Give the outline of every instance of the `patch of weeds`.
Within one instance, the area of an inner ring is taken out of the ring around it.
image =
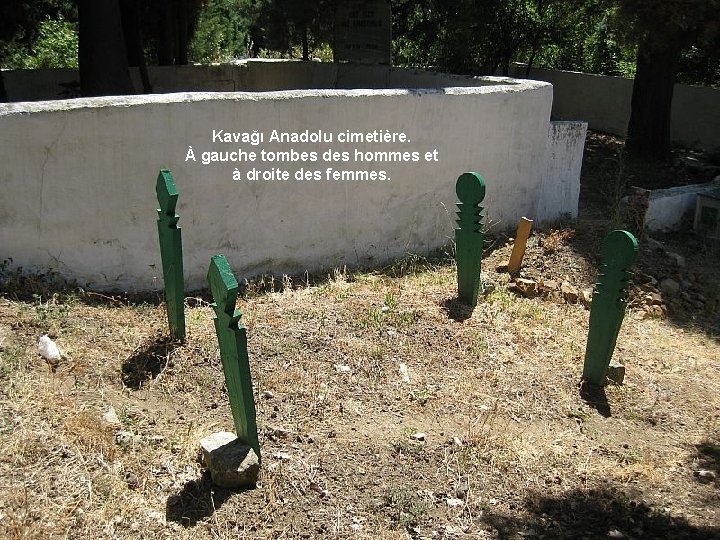
[[[0,348],[0,378],[10,378],[15,373],[21,369],[23,365],[24,352],[23,348],[12,344],[11,346]]]
[[[421,495],[416,491],[410,488],[404,487],[391,487],[385,494],[384,499],[391,520],[396,527],[403,529],[410,529],[415,527],[422,521],[428,510],[428,506]]]
[[[66,302],[60,303],[58,293],[53,293],[47,301],[43,302],[42,296],[37,294],[32,294],[36,317],[36,321],[39,325],[44,326],[56,324],[62,325],[65,323],[70,311],[70,305]]]
[[[75,283],[68,281],[51,269],[46,272],[30,271],[26,270],[21,267],[13,267],[12,257],[0,262],[0,288],[6,296],[19,300],[32,300],[36,296],[50,298],[55,295],[64,295],[75,288]]]
[[[426,272],[434,269],[434,267],[427,258],[420,255],[407,253],[405,257],[394,262],[390,265],[382,269],[382,274],[392,277],[402,277]]]
[[[382,325],[385,315],[381,308],[370,308],[367,316],[360,319],[359,322],[359,326],[363,328],[373,328],[379,330],[381,329]]]
[[[488,295],[487,300],[489,304],[498,303],[503,308],[507,308],[513,303],[514,299],[513,295],[505,289],[497,288]]]
[[[484,356],[489,350],[489,345],[488,341],[487,336],[481,336],[477,341],[471,348],[471,355],[476,358]]]
[[[387,307],[391,310],[395,310],[398,306],[398,302],[394,295],[393,291],[389,291],[385,293],[384,305]]]
[[[637,449],[632,448],[628,448],[620,455],[619,462],[626,465],[635,464],[641,462],[643,457],[641,452]]]
[[[408,310],[400,313],[394,318],[398,326],[405,327],[411,327],[421,319],[422,315],[421,313],[415,310]]]
[[[541,306],[535,303],[523,303],[521,308],[518,313],[522,318],[527,319],[534,321],[538,321],[542,320],[544,316],[544,312]]]
[[[8,412],[4,411],[0,411],[0,435],[13,433],[14,429],[14,423]]]
[[[410,397],[412,401],[415,401],[424,407],[430,399],[435,397],[435,388],[430,386],[425,386],[427,387],[414,389],[411,393]]]

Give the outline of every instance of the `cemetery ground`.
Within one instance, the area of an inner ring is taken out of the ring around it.
[[[601,240],[616,223],[611,209],[619,180],[616,139],[592,134],[584,167],[581,220],[535,231],[528,244],[522,286],[513,288],[498,267],[509,259],[511,242],[491,231],[483,264],[484,279],[495,284],[472,312],[457,301],[455,268],[449,256],[427,259],[411,255],[385,268],[351,272],[340,268],[319,276],[265,277],[249,283],[239,304],[247,330],[263,462],[257,489],[234,491],[214,487],[198,461],[198,439],[218,430],[233,430],[208,295],[189,294],[186,303],[187,341],[182,344],[169,341],[165,311],[159,295],[136,296],[91,292],[45,277],[5,273],[0,305],[0,531],[2,538],[568,538],[718,538],[720,525],[720,247],[687,234],[654,238],[663,246],[642,241],[628,309],[614,356],[627,370],[623,385],[610,384],[600,393],[586,394],[579,388],[589,316],[584,291],[594,284]],[[65,356],[52,366],[37,355],[37,337],[47,332],[55,339]]]

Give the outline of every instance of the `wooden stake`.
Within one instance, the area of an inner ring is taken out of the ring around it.
[[[518,273],[521,267],[525,252],[528,239],[532,228],[533,220],[523,217],[522,217],[518,224],[516,235],[510,259],[508,265],[508,270],[509,274],[513,275]]]

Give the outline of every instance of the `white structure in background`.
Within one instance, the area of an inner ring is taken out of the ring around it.
[[[183,233],[186,286],[203,287],[211,254],[225,253],[237,275],[249,277],[263,272],[292,273],[348,265],[379,264],[408,253],[425,253],[445,245],[453,236],[455,213],[455,181],[462,172],[478,171],[487,183],[486,214],[494,227],[512,229],[521,215],[541,221],[577,214],[580,169],[586,125],[582,123],[551,123],[552,86],[544,82],[450,76],[375,66],[324,65],[317,63],[252,62],[225,70],[255,90],[325,86],[335,89],[258,92],[199,92],[0,104],[0,260],[10,257],[23,268],[52,269],[87,286],[102,289],[144,290],[163,286],[157,235],[155,183],[159,168],[171,169],[180,192],[178,212]],[[417,151],[422,158],[417,162],[287,162],[201,163],[204,151],[259,151],[263,148],[272,151],[338,152]],[[406,133],[409,143],[338,143],[340,132],[368,133],[379,130]],[[333,143],[268,143],[272,130],[284,132],[318,131],[334,134]],[[340,171],[384,170],[389,181],[326,181],[327,168]],[[247,181],[244,174],[251,168],[282,168],[291,176],[287,181]],[[263,145],[222,142],[217,132],[264,133]],[[294,177],[308,170],[320,170],[323,180],[295,181]],[[437,160],[426,161],[425,154],[436,152]],[[244,179],[232,180],[236,167]],[[369,89],[336,89],[343,85]],[[187,158],[191,146],[196,160]]]

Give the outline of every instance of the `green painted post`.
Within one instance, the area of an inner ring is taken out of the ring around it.
[[[215,302],[213,306],[216,316],[214,321],[219,345],[227,389],[237,437],[244,444],[253,448],[259,460],[261,455],[257,431],[255,406],[247,346],[246,328],[238,322],[243,314],[235,308],[239,286],[224,255],[216,255],[211,258],[208,276],[211,293]]]
[[[598,275],[598,281],[592,302],[583,373],[583,380],[594,386],[601,386],[604,382],[616,343],[617,337],[624,317],[627,301],[627,291],[632,275],[630,269],[638,254],[638,241],[632,234],[623,230],[614,230],[606,237],[602,249],[602,260]]]
[[[458,217],[457,222],[458,226],[455,230],[457,276],[458,286],[458,295],[461,300],[474,308],[477,303],[478,294],[480,283],[480,269],[484,239],[484,233],[482,229],[482,207],[478,206],[485,196],[485,184],[483,179],[478,173],[468,172],[459,176],[456,185],[456,193],[460,201],[457,213]]]
[[[175,213],[177,201],[179,195],[172,174],[169,170],[161,170],[157,178],[156,191],[159,205],[158,212],[158,227],[165,291],[165,295],[170,333],[174,339],[185,340],[184,293],[184,284],[181,229],[177,224],[180,216]]]

